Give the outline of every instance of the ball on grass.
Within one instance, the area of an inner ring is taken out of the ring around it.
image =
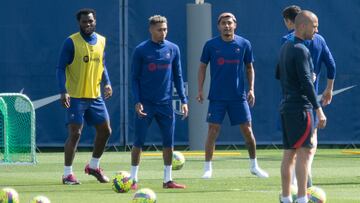
[[[132,203],[156,203],[156,195],[154,191],[148,188],[144,188],[139,190],[134,194],[133,198]]]
[[[307,202],[312,203],[325,203],[326,201],[326,194],[324,190],[319,187],[315,186],[314,186],[307,188],[307,194],[309,201]]]
[[[4,188],[2,188],[0,192],[0,202],[3,203],[19,203],[19,196],[16,190],[12,188],[6,187]]]
[[[124,193],[129,191],[133,182],[131,178],[129,173],[125,171],[118,171],[115,175],[113,179],[112,180],[112,188],[115,192],[120,193]]]
[[[172,165],[172,169],[174,170],[178,170],[182,169],[185,163],[185,159],[184,155],[180,152],[178,151],[174,151],[173,154]]]
[[[51,202],[46,196],[38,195],[40,196],[35,196],[31,201],[31,203],[51,203]]]

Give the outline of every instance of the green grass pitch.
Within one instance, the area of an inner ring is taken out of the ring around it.
[[[180,183],[186,184],[188,188],[183,190],[162,189],[163,166],[161,156],[143,156],[139,172],[140,188],[147,187],[153,189],[157,195],[157,202],[162,203],[217,203],[222,202],[266,203],[277,202],[280,189],[280,166],[282,154],[282,150],[258,150],[257,154],[260,166],[269,172],[271,178],[265,179],[257,178],[250,174],[246,150],[240,150],[241,155],[225,156],[215,156],[213,178],[208,180],[200,179],[203,171],[203,156],[199,155],[187,156],[184,168],[178,171],[173,171],[173,178]],[[39,164],[31,166],[0,165],[0,187],[12,187],[18,191],[20,198],[20,202],[29,202],[31,198],[37,195],[45,195],[54,203],[98,203],[131,202],[134,192],[119,194],[112,191],[111,184],[100,184],[91,176],[84,174],[83,170],[85,165],[91,156],[91,152],[78,152],[75,157],[74,166],[75,174],[82,183],[81,185],[71,186],[61,184],[61,177],[63,170],[63,153],[38,153]],[[352,155],[341,153],[340,149],[318,149],[313,166],[314,184],[324,189],[327,194],[327,203],[360,203],[360,155]],[[101,166],[110,178],[118,170],[130,170],[130,152],[105,152],[101,161]]]

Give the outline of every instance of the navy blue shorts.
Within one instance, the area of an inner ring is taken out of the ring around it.
[[[247,101],[236,100],[234,101],[228,101],[210,100],[209,105],[207,117],[207,122],[209,123],[213,123],[220,124],[223,122],[226,112],[228,115],[232,126],[233,125],[237,125],[242,124],[247,122],[251,122],[251,115],[248,103]]]
[[[281,115],[282,126],[283,136],[283,141],[284,149],[297,149],[302,147],[313,148],[312,136],[314,128],[313,124],[314,122],[312,110],[298,110],[300,111],[288,112],[282,112]]]
[[[172,103],[166,104],[156,104],[142,103],[144,108],[143,112],[148,114],[144,117],[140,117],[136,112],[135,119],[135,135],[134,146],[141,148],[144,144],[149,126],[151,125],[153,119],[155,119],[158,124],[161,131],[163,147],[173,147],[174,139],[175,117],[173,108]]]
[[[105,105],[105,103],[101,97],[95,99],[81,98],[70,98],[70,108],[67,109],[67,120],[66,124],[83,124],[85,120],[88,125],[96,125],[101,124],[106,121],[109,121],[109,117],[107,109]]]

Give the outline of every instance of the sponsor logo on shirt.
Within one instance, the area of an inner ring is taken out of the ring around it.
[[[88,61],[98,62],[99,63],[100,62],[100,58],[99,57],[93,58],[91,58],[87,55],[86,54],[83,58],[83,61],[86,63],[90,62]]]
[[[148,70],[151,72],[158,70],[166,69],[170,68],[170,64],[161,64],[149,63],[148,66]]]
[[[88,57],[87,55],[83,57],[83,61],[86,63],[90,62],[89,61],[89,55]]]
[[[239,64],[240,62],[240,60],[238,59],[230,59],[232,60],[225,59],[222,57],[221,57],[217,59],[217,64],[220,66],[224,65],[225,63],[228,64]]]

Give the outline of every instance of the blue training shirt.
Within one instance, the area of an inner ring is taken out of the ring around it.
[[[321,67],[322,63],[324,63],[327,69],[327,78],[330,79],[334,79],[336,74],[336,68],[335,61],[326,43],[324,38],[319,34],[315,34],[313,39],[304,41],[305,46],[309,49],[314,66],[314,70],[313,70],[316,75],[316,79],[314,83],[315,91],[318,92],[319,78],[321,71]],[[292,30],[286,35],[282,37],[282,44],[283,44],[288,40],[294,40],[294,31]]]
[[[250,42],[246,39],[237,35],[236,34],[234,40],[227,42],[223,40],[220,36],[214,38],[207,41],[203,48],[201,59],[200,59],[202,63],[207,64],[210,62],[210,73],[211,77],[210,88],[208,99],[211,100],[246,100],[246,94],[244,86],[244,73],[245,75],[244,65],[251,63],[254,61]]]
[[[66,80],[66,76],[65,72],[67,65],[71,64],[73,62],[75,50],[74,49],[74,44],[71,38],[69,36],[64,42],[62,49],[60,53],[60,57],[56,69],[56,75],[58,83],[59,93],[65,93],[67,92],[65,86]],[[111,85],[111,84],[106,67],[105,60],[105,53],[104,51],[103,61],[104,69],[103,73],[102,80],[105,85]],[[92,33],[89,37],[80,32],[84,40],[91,45],[95,45],[97,41],[97,37],[96,33]]]
[[[170,102],[172,99],[173,82],[182,103],[187,103],[187,99],[185,95],[185,92],[180,59],[180,51],[177,45],[167,40],[161,43],[156,43],[151,40],[146,40],[138,45],[135,49],[133,55],[131,68],[132,90],[135,103],[142,102],[148,102],[156,104],[162,104]]]

